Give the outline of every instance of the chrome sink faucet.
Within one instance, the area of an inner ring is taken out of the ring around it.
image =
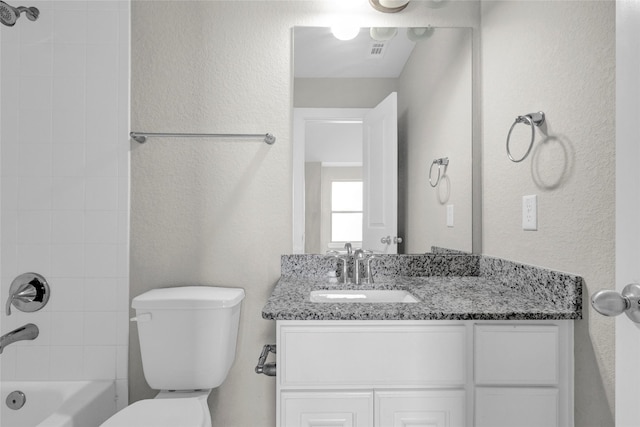
[[[31,323],[29,323],[3,335],[0,338],[0,353],[1,355],[5,347],[17,341],[26,340],[32,340],[39,336],[39,330],[37,326]]]

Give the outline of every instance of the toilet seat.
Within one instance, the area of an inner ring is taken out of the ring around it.
[[[165,398],[161,399],[150,399],[138,401],[115,414],[99,427],[211,427],[210,417],[208,408],[203,406],[203,400],[196,398]]]

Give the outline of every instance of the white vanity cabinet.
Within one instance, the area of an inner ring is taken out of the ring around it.
[[[416,426],[461,427],[573,426],[573,341],[571,321],[355,321],[277,321],[277,425],[281,427],[319,426],[384,427]]]

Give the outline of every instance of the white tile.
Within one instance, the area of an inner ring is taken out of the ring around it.
[[[85,281],[84,306],[86,311],[90,311],[94,312],[99,311],[117,311],[117,301],[118,279],[114,278],[87,278]]]
[[[117,213],[118,227],[117,238],[117,242],[123,244],[128,244],[129,238],[129,218],[128,203],[123,205],[119,203],[119,207],[120,209]],[[128,253],[125,255],[128,256]]]
[[[53,111],[52,140],[54,144],[84,144],[86,140],[86,127],[85,123],[86,119],[85,107],[84,103],[80,104],[75,104],[71,105],[66,108],[58,108]]]
[[[17,176],[19,171],[19,152],[20,146],[17,142],[17,133],[13,136],[5,136],[2,127],[0,127],[0,133],[1,131],[0,140],[3,141],[1,150],[0,161],[0,173],[3,177],[8,176]],[[4,127],[4,124],[0,125]]]
[[[113,76],[117,75],[118,69],[118,45],[114,42],[107,43],[95,43],[87,46],[87,75],[94,76]],[[113,27],[113,22],[107,24]]]
[[[84,344],[90,346],[94,345],[99,346],[115,346],[117,341],[116,322],[116,312],[84,312]]]
[[[79,210],[62,210],[60,211],[52,211],[51,214],[52,218],[51,237],[51,242],[55,244],[79,244],[84,243],[84,219],[85,215],[83,211]]]
[[[129,300],[129,285],[128,274],[126,278],[118,278],[117,289],[117,300],[116,302],[117,310],[121,312],[125,312],[125,317],[128,318]],[[128,325],[127,328],[128,331]]]
[[[16,347],[16,353],[17,357],[16,362],[16,379],[21,380],[48,380],[50,373],[50,348],[47,346],[34,346],[32,347]]]
[[[6,248],[4,241],[2,244],[2,248],[0,252],[0,261],[1,271],[3,276],[8,276],[15,277],[19,274],[18,271],[18,266],[17,249],[15,245],[9,245],[8,244]],[[6,299],[2,299],[2,301],[6,301]],[[3,236],[4,239],[4,233]]]
[[[55,210],[83,210],[85,206],[85,184],[84,180],[74,177],[54,177],[52,180],[53,185],[52,194],[52,208]]]
[[[53,76],[59,76],[84,78],[86,71],[87,52],[85,44],[59,43],[55,43],[53,49]]]
[[[116,365],[116,379],[128,379],[128,346],[118,346],[116,350],[116,358],[117,356]]]
[[[87,40],[90,43],[116,43],[118,40],[118,14],[117,10],[98,10],[90,9],[87,14],[88,27]]]
[[[0,186],[1,190],[0,193],[2,196],[2,204],[1,206],[2,212],[5,212],[18,209],[18,176],[3,176],[0,180]]]
[[[52,98],[52,76],[21,76],[19,81],[20,93],[20,109],[38,108],[43,109],[51,108]]]
[[[54,176],[80,177],[84,175],[85,169],[85,146],[82,144],[56,144],[52,154],[53,162],[53,167],[52,172]],[[63,135],[58,135],[53,137],[55,139],[59,137],[63,140],[70,140]]]
[[[35,44],[22,43],[21,46],[20,65],[21,75],[26,76],[51,76],[53,65],[53,47],[52,43],[33,43]]]
[[[116,348],[112,346],[85,346],[84,350],[83,377],[86,379],[115,379],[116,375]]]
[[[86,199],[85,208],[88,210],[118,210],[118,182],[117,178],[89,177],[86,180]]]
[[[117,245],[86,244],[85,247],[86,254],[85,263],[85,273],[86,277],[117,277]]]
[[[51,275],[51,251],[49,245],[43,245],[19,244],[16,246],[17,252],[17,269],[21,272],[36,272],[46,277]]]
[[[2,212],[0,216],[0,228],[2,235],[0,241],[2,245],[2,250],[5,250],[9,245],[13,245],[17,243],[18,213],[16,210],[6,210],[2,209]],[[0,193],[3,197],[5,193]]]
[[[118,146],[114,144],[98,143],[87,144],[86,151],[87,168],[86,172],[87,176],[96,177],[118,177],[118,163],[119,159],[118,150]]]
[[[74,110],[78,107],[83,108],[85,104],[85,81],[76,77],[70,77],[65,76],[61,77],[53,77],[52,97],[53,95],[52,103],[53,109],[63,109]]]
[[[19,143],[51,143],[52,139],[52,116],[53,112],[50,103],[40,105],[36,104],[20,109],[18,121],[19,122],[18,139]]]
[[[128,379],[117,379],[116,382],[116,410],[119,411],[123,409],[128,406]]]
[[[119,346],[127,346],[129,338],[129,326],[130,328],[129,311],[122,311],[117,313],[117,319],[116,317],[117,327],[117,331],[116,344]]]
[[[87,1],[79,0],[53,0],[53,10],[56,11],[62,11],[62,12],[66,11],[77,10],[82,11],[87,9]]]
[[[18,210],[49,210],[51,207],[51,179],[47,177],[35,177],[26,176],[18,178]]]
[[[50,354],[50,380],[79,380],[83,379],[84,350],[82,346],[54,346],[51,347]]]
[[[50,299],[48,304],[51,312],[68,311],[84,311],[84,288],[85,278],[68,278],[50,277],[49,281],[51,285],[55,290],[51,295]]]
[[[51,277],[80,277],[84,276],[85,256],[84,246],[81,244],[52,244],[51,263]]]
[[[41,244],[50,243],[51,239],[51,211],[22,211],[18,218],[18,226],[17,237],[18,241],[33,244]]]
[[[54,42],[63,43],[67,42],[72,43],[79,43],[84,41],[87,34],[87,15],[86,10],[72,10],[68,9],[64,10],[56,8],[53,12],[54,18]],[[71,7],[75,2],[69,2]]]
[[[116,243],[118,235],[118,224],[117,211],[85,211],[85,218],[86,230],[85,228],[86,237],[85,242],[90,243],[104,244],[107,243]]]
[[[84,344],[84,313],[80,312],[52,312],[52,327],[51,344],[59,346],[80,346]]]
[[[8,347],[3,350],[2,356],[0,358],[0,363],[1,377],[2,381],[10,381],[15,379],[16,373],[16,362],[17,356],[16,351],[16,347]]]
[[[19,148],[19,154],[17,168],[17,175],[23,177],[45,177],[50,178],[52,171],[52,164],[53,160],[52,155],[52,146],[48,143],[41,144],[33,143],[22,143]]]

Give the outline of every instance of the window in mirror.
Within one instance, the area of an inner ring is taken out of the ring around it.
[[[352,242],[356,243],[362,241],[362,222],[363,214],[362,210],[363,202],[363,185],[362,181],[333,181],[331,184],[331,244],[342,244],[345,242]]]

